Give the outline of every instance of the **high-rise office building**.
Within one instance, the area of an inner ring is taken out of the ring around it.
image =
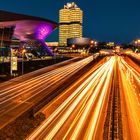
[[[68,4],[63,6],[65,7],[59,11],[59,25],[60,23],[59,30],[59,46],[66,46],[67,44],[67,39],[70,38],[77,38],[82,37],[82,27],[83,13],[81,9],[73,2],[71,3],[66,3]]]

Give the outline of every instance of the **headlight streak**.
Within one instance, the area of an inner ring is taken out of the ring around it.
[[[92,74],[89,78],[85,80],[85,82],[80,85],[57,109],[45,120],[43,124],[36,129],[27,139],[28,140],[34,140],[38,138],[38,136],[44,135],[45,137],[44,139],[45,140],[50,140],[54,138],[57,133],[58,132],[76,107],[81,101],[84,98],[83,104],[78,114],[74,120],[73,122],[73,126],[77,121],[79,122],[77,126],[79,128],[74,130],[77,131],[73,133],[74,136],[70,137],[73,139],[77,137],[79,133],[80,129],[80,126],[84,121],[84,117],[80,118],[80,120],[78,120],[81,115],[81,113],[83,114],[82,116],[86,116],[96,98],[99,94],[101,90],[102,92],[101,93],[98,104],[100,106],[96,108],[95,115],[94,117],[97,119],[97,115],[98,113],[99,115],[102,104],[102,102],[104,98],[106,92],[105,92],[107,87],[103,87],[102,91],[101,86],[104,82],[105,81],[105,85],[108,85],[109,84],[109,80],[111,75],[114,64],[114,57],[113,57],[109,60]],[[42,131],[48,128],[55,120],[56,124],[49,130],[48,131],[45,136],[45,133],[41,133],[44,132]],[[89,126],[92,130],[89,137],[92,137],[96,124],[93,120],[90,121],[94,122],[94,126],[93,127]],[[68,132],[64,135],[63,139],[67,138],[67,136],[72,129],[73,128],[72,125],[71,126],[67,131]],[[94,93],[92,92],[93,90],[94,88]],[[97,84],[97,87],[94,86]],[[86,103],[88,100],[88,104]],[[105,79],[107,77],[106,81]],[[84,115],[83,113],[84,110]],[[98,85],[97,83],[98,81]]]
[[[124,59],[119,57],[118,61],[121,80],[122,87],[121,91],[123,95],[124,94],[126,105],[126,109],[128,118],[128,122],[131,133],[131,138],[140,139],[140,133],[139,135],[140,126],[140,122],[139,115],[140,109],[138,99],[138,94],[134,89],[136,85],[135,86],[131,85],[130,79],[131,77],[126,75],[131,73],[132,77],[133,75],[134,77],[138,83],[139,86],[139,73],[125,61],[124,60]],[[128,71],[126,74],[126,70]],[[124,69],[121,68],[124,67]]]
[[[86,58],[86,59],[79,62],[77,62],[73,64],[71,64],[67,66],[65,66],[44,74],[40,76],[35,77],[37,78],[32,78],[32,79],[25,82],[21,84],[16,85],[13,87],[9,89],[10,88],[8,88],[4,90],[0,91],[0,104],[1,104],[9,100],[19,96],[21,94],[23,94],[22,91],[24,92],[28,92],[29,90],[34,89],[39,85],[43,84],[44,82],[48,81],[54,77],[55,79],[58,76],[64,77],[74,72],[74,73],[84,66],[86,66],[82,64],[84,63],[82,62],[87,61],[87,63],[91,61],[93,59],[89,58],[91,59],[87,58],[89,59]],[[7,94],[11,92],[12,92],[11,94]],[[67,74],[66,72],[67,70]],[[25,89],[26,87],[26,91]],[[18,95],[17,93],[18,91]]]
[[[114,66],[112,62],[114,60],[110,61],[109,65],[108,65],[107,69],[104,69],[104,73],[99,82],[93,94],[89,100],[87,104],[86,108],[83,114],[82,114],[80,119],[79,120],[77,125],[76,126],[75,130],[73,132],[73,136],[72,134],[71,139],[75,139],[74,140],[78,139],[78,135],[80,135],[80,131],[84,122],[86,119],[88,115],[91,110],[92,106],[94,103],[98,94],[100,93],[99,91],[101,90],[102,84],[103,84],[109,70],[110,70],[110,66],[112,70],[112,66]],[[90,139],[88,140],[92,139],[93,134],[96,126],[96,124],[98,117],[100,109],[102,103],[101,102],[102,102],[100,99],[100,104],[98,101],[99,104],[95,107],[98,107],[95,109],[95,113],[92,119],[90,125],[89,123],[89,128],[88,128],[84,138],[86,139]],[[100,98],[104,99],[101,97],[103,97],[104,87],[103,90],[100,96]]]

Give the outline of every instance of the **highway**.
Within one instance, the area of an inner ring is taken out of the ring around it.
[[[108,138],[110,137],[114,138],[120,136],[120,130],[121,128],[123,138],[127,140],[140,139],[140,132],[139,134],[140,126],[140,70],[138,65],[127,56],[121,56],[115,55],[106,57],[101,61],[100,61],[78,79],[70,86],[62,90],[62,92],[42,108],[35,115],[40,112],[45,113],[46,118],[25,140],[56,140],[61,139],[82,140],[102,140],[105,135],[104,135],[106,124],[105,126],[106,118],[107,114],[110,113],[109,125],[107,126],[109,129],[108,134]],[[45,97],[51,93],[56,89],[62,84],[65,84],[66,80],[74,75],[78,71],[83,69],[83,67],[93,61],[93,55],[84,59],[74,62],[55,67],[48,70],[43,69],[43,72],[36,71],[30,74],[23,76],[23,80],[21,82],[12,84],[13,83],[8,82],[1,85],[0,96],[0,128],[2,128],[10,122],[22,114],[29,109],[34,106]],[[108,110],[109,105],[112,107]],[[114,128],[113,126],[112,122],[114,123]],[[121,124],[120,119],[122,122]]]
[[[124,58],[120,57],[118,60],[120,77],[119,80],[121,86],[120,88],[121,94],[124,100],[125,104],[124,109],[122,110],[126,110],[126,114],[127,118],[124,119],[125,124],[127,124],[126,130],[125,128],[124,131],[124,135],[126,139],[134,139],[139,140],[140,138],[140,102],[140,70],[133,62],[129,61],[129,64]],[[130,133],[125,134],[125,130],[126,132],[129,127],[129,129],[128,131],[132,133],[128,134]],[[128,135],[130,136],[127,136]]]
[[[117,123],[117,119],[119,121],[121,118],[120,114],[116,120],[110,120],[109,127],[111,127],[112,121],[114,121],[116,128],[112,129],[111,134],[113,130],[115,135],[111,138],[115,138],[117,133],[120,135],[118,132],[122,129],[123,138],[127,140],[140,139],[140,132],[139,134],[140,126],[140,118],[139,120],[140,112],[140,70],[138,66],[133,62],[124,57],[118,56],[110,57],[107,62],[101,65],[95,66],[69,88],[67,89],[61,94],[43,108],[40,111],[46,115],[46,119],[32,134],[28,136],[26,140],[50,140],[52,139],[56,140],[61,139],[66,140],[64,139],[78,140],[76,139],[85,140],[93,140],[97,139],[102,140],[103,138],[104,125],[106,116],[107,108],[109,101],[109,97],[112,91],[115,97],[111,102],[116,106],[112,110],[113,112],[120,111],[119,114],[122,113],[122,127],[120,122]],[[113,78],[114,73],[117,69],[118,72],[116,74],[118,81],[114,81],[117,80]],[[119,85],[116,89],[116,84]],[[115,108],[118,106],[121,108]],[[119,124],[119,128],[117,127]]]
[[[108,98],[110,91],[111,82],[110,82],[112,78],[114,65],[115,65],[116,61],[115,57],[110,57],[112,58],[108,58],[108,61],[102,65],[97,66],[99,67],[94,67],[84,76],[72,86],[65,91],[46,106],[41,110],[45,114],[47,119],[26,139],[29,140],[48,140],[55,139],[53,140],[64,139],[74,139],[72,140],[81,139],[79,140],[86,139],[90,139],[88,140],[100,138],[98,136],[102,137],[103,131],[103,127],[105,115],[103,112],[106,110],[106,103],[108,102]]]
[[[89,56],[91,57],[88,57],[79,61],[68,64],[50,71],[47,71],[47,72],[34,77],[34,76],[32,78],[28,78],[28,75],[30,76],[30,74],[29,74],[25,75],[25,81],[19,82],[18,79],[24,79],[24,76],[16,79],[13,80],[16,81],[17,81],[15,85],[15,81],[14,84],[8,82],[4,83],[1,87],[0,94],[0,128],[4,127],[7,124],[13,120],[26,111],[41,100],[42,99],[48,94],[56,88],[75,73],[81,69],[93,60],[93,56]],[[36,72],[32,72],[31,76],[32,75],[34,75],[38,72],[34,71]]]

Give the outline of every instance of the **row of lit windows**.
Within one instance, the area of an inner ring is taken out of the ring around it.
[[[67,38],[83,37],[82,36],[82,25],[73,23],[69,24],[71,25],[60,25],[59,28],[59,45],[67,45]],[[83,12],[79,9],[81,8],[78,8],[74,9],[70,9],[72,10],[66,9],[61,9],[59,13],[59,20],[60,24],[62,22],[67,23],[74,22],[78,22],[82,23]]]
[[[59,13],[59,21],[62,22],[67,22],[76,21],[80,21],[82,24],[82,19],[83,15],[81,10],[79,9],[71,10],[65,9],[61,9]]]
[[[73,12],[64,12],[66,11],[59,13],[59,16],[70,15],[77,15],[81,16],[84,15],[80,12],[75,12],[77,13]]]

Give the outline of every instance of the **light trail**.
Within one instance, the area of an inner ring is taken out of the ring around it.
[[[105,78],[107,77],[106,81],[104,78],[105,81],[100,97],[99,101],[97,105],[97,108],[95,108],[95,115],[92,116],[90,121],[89,124],[87,131],[85,135],[84,139],[89,139],[87,140],[96,139],[94,138],[97,130],[97,124],[99,119],[102,112],[100,111],[104,108],[103,107],[105,100],[106,97],[108,92],[109,86],[111,80],[111,76],[113,72],[114,62],[115,61],[113,61],[110,67],[108,72],[106,74]]]
[[[135,53],[131,53],[128,55],[130,55],[137,59],[138,60],[140,60],[140,55],[139,55]]]
[[[87,58],[82,60],[69,65],[64,66],[55,70],[53,70],[49,72],[43,74],[31,79],[27,80],[25,81],[27,82],[23,82],[7,88],[3,90],[0,91],[0,95],[5,94],[5,91],[10,92],[8,91],[13,91],[19,88],[20,86],[20,88],[24,87],[28,85],[32,82],[39,81],[37,80],[42,80],[42,78],[46,77],[47,79],[49,75],[50,77],[54,75],[59,74],[62,70],[63,72],[69,69],[70,68],[74,68],[75,66],[75,70],[77,68],[83,67],[87,64],[93,60],[93,57],[91,56]]]
[[[23,92],[25,93],[31,90],[34,91],[36,87],[39,87],[44,84],[44,82],[49,82],[48,85],[49,83],[49,86],[53,84],[50,81],[53,79],[53,81],[55,81],[56,83],[56,81],[61,79],[65,77],[66,76],[70,75],[75,70],[80,67],[78,66],[77,68],[75,65],[74,69],[72,66],[72,68],[68,67],[69,68],[60,71],[58,70],[57,72],[49,74],[45,74],[47,75],[42,77],[44,78],[41,77],[41,79],[36,79],[36,83],[34,80],[30,80],[30,83],[26,83],[22,85],[22,87],[20,86],[15,88],[18,89],[18,93],[20,94],[17,94],[17,91],[16,93],[15,89],[8,90],[7,92],[2,92],[4,93],[0,94],[0,104],[4,104],[2,103],[6,102],[11,99],[23,94]],[[15,92],[14,92],[10,94],[7,93],[13,92],[11,91],[15,91]],[[26,88],[22,89],[23,86],[27,87]],[[67,73],[64,73],[64,71],[67,71]],[[6,96],[4,95],[7,94],[9,95]],[[5,100],[6,99],[8,100]]]
[[[91,111],[91,110],[96,98],[97,98],[98,93],[99,95],[99,91],[100,91],[105,79],[108,72],[112,63],[109,65],[108,66],[106,70],[104,68],[104,71],[103,69],[104,73],[99,82],[94,92],[90,98],[88,102],[86,108],[85,106],[85,110],[83,114],[82,114],[80,119],[79,120],[77,125],[76,126],[74,131],[73,132],[73,136],[72,134],[71,139],[78,139],[78,137],[80,134],[80,133],[82,126],[84,123],[87,117]],[[92,122],[92,128],[91,130],[89,129],[90,132],[89,133],[87,132],[89,135],[87,135],[90,139],[92,134],[91,132],[95,132],[92,130],[95,130],[95,127],[98,116],[98,113],[96,113],[96,115],[94,117],[94,122]]]
[[[79,62],[75,64],[73,64],[66,66],[63,67],[52,71],[44,74],[40,76],[38,76],[29,80],[25,81],[27,82],[16,84],[18,85],[13,86],[9,88],[7,88],[3,90],[0,91],[0,97],[1,97],[6,94],[10,92],[14,91],[18,89],[18,92],[20,92],[24,90],[25,89],[21,89],[21,88],[25,87],[23,88],[27,87],[26,88],[30,87],[30,85],[31,83],[31,86],[36,85],[38,82],[40,85],[41,80],[43,83],[45,79],[46,80],[48,81],[53,78],[60,75],[60,77],[62,73],[63,74],[65,75],[63,76],[68,75],[71,73],[76,70],[80,70],[78,69],[82,66],[86,66],[82,64],[84,62],[82,59],[81,64]],[[65,72],[64,74],[64,70],[65,71],[69,72],[68,73],[68,74]],[[13,94],[15,94],[14,92]]]
[[[81,69],[93,60],[93,56],[91,56],[89,57],[84,59],[62,67],[46,73],[36,77],[28,80],[24,82],[17,84],[13,86],[8,87],[5,89],[0,91],[0,116],[1,116],[14,109],[20,105],[36,96],[40,93],[46,89],[50,88],[52,86],[56,84],[54,83],[61,83],[65,80],[67,79],[79,70]],[[21,102],[17,102],[18,99],[22,99],[22,101]]]
[[[4,97],[4,101],[2,102],[0,102],[0,104],[3,104],[7,102],[12,99],[14,99],[14,98],[24,94],[25,97],[26,93],[28,93],[30,89],[32,92],[35,92],[35,94],[34,94],[25,100],[24,99],[25,102],[33,97],[37,94],[42,91],[43,91],[51,86],[61,79],[63,79],[64,75],[65,77],[64,71],[62,77],[60,74],[59,76],[60,78],[55,77],[55,80],[54,78],[52,82],[51,79],[53,78],[49,79],[51,81],[48,81],[48,85],[44,87],[43,85],[38,87],[42,89],[38,91],[40,92],[36,92],[35,91],[38,89],[34,88],[37,86],[35,84],[35,87],[34,86],[31,86],[31,88],[27,88],[29,89],[22,91],[24,92],[17,92],[20,94],[17,95],[16,93],[15,96],[11,96],[11,98],[8,98],[6,101]],[[11,109],[10,104],[6,104],[6,105],[1,107],[1,109],[9,106],[10,107],[10,109],[6,111],[3,110],[1,111],[4,111],[5,114],[7,111],[14,109],[12,107]],[[66,75],[67,77],[65,78],[68,78],[67,74],[70,74],[68,71]],[[41,84],[43,83],[38,83]],[[43,82],[44,84],[44,81]]]
[[[47,140],[48,139],[52,139],[53,138],[60,128],[65,122],[75,108],[82,99],[84,96],[88,91],[93,83],[91,82],[92,83],[87,86],[86,87],[80,95],[73,103],[70,107],[66,112],[59,122],[57,123],[50,133],[45,139]],[[82,124],[79,120],[78,126],[77,124],[78,128],[81,128],[80,124]],[[92,94],[94,95],[93,98],[97,97],[96,96],[96,93]],[[84,121],[86,116],[81,117],[83,118]],[[73,139],[76,139],[74,138],[76,137],[72,136]],[[73,133],[76,135],[76,132]],[[84,113],[87,114],[87,112]],[[77,129],[76,129],[77,131],[79,130]],[[86,110],[88,110],[87,108]]]
[[[123,60],[125,59],[120,59],[119,62],[120,60],[122,64],[125,68],[126,66],[126,71],[128,71],[132,74],[139,84],[140,84],[140,73],[138,72],[131,66],[125,61]]]
[[[34,71],[23,75],[15,78],[6,82],[0,84],[0,88],[4,88],[3,87],[8,85],[6,84],[11,84],[11,81],[13,85],[13,81],[14,83],[16,78],[16,81],[21,82],[23,82],[23,79],[26,80],[32,77],[38,76],[41,71],[43,74],[44,69],[45,71],[49,71],[55,69],[64,65],[67,65],[68,62],[73,62],[71,61],[76,60],[80,58],[78,57],[74,57],[76,58],[69,59],[65,61],[59,62],[61,63],[56,63],[56,64],[45,67]]]
[[[125,98],[126,108],[128,119],[128,123],[131,134],[131,139],[135,138],[136,139],[140,139],[140,132],[139,134],[140,126],[140,120],[139,116],[140,116],[139,97],[139,94],[137,90],[135,89],[139,89],[140,81],[140,74],[122,58],[120,57],[118,60],[120,76],[120,82],[122,86],[121,91]],[[131,76],[136,80],[135,83],[132,83]],[[125,72],[128,71],[127,73]],[[134,86],[132,85],[135,84]],[[137,86],[138,84],[138,88]]]
[[[58,133],[60,133],[63,125],[67,125],[66,123],[67,119],[69,119],[76,109],[77,110],[79,111],[75,114],[77,114],[71,125],[70,125],[68,130],[63,135],[63,131],[62,134],[63,139],[68,139],[70,134],[71,139],[76,139],[80,133],[80,129],[84,127],[83,126],[88,115],[96,101],[99,106],[100,107],[96,107],[95,111],[94,122],[94,127],[92,127],[92,131],[91,133],[87,132],[90,136],[93,136],[94,131],[96,127],[95,128],[96,124],[95,121],[97,121],[97,117],[99,114],[101,110],[102,105],[103,105],[102,101],[103,101],[107,93],[106,92],[106,87],[102,89],[101,88],[105,82],[105,84],[108,88],[108,86],[111,76],[114,65],[114,61],[115,61],[114,57],[113,57],[98,69],[77,88],[51,115],[45,120],[43,124],[36,129],[27,139],[28,140],[41,139],[49,140],[54,139],[55,135],[56,137]],[[57,103],[57,99],[53,101],[55,102],[56,101]],[[51,104],[49,104],[49,107],[51,107]],[[92,119],[91,123],[93,121],[93,117]],[[99,94],[101,91],[101,95]],[[76,129],[75,127],[76,124]]]
[[[58,116],[58,115],[65,106],[75,97],[77,93],[81,91],[85,88],[86,88],[87,84],[89,81],[90,80],[99,72],[101,68],[100,69],[96,71],[97,72],[93,75],[94,76],[89,78],[91,79],[86,80],[81,86],[77,88],[73,94],[71,94],[71,96],[64,102],[63,103],[49,118],[45,121],[44,125],[40,127],[40,130],[39,128],[37,133],[36,131],[33,136],[31,137],[33,138],[30,137],[29,139],[34,139],[37,135],[38,134],[47,126],[48,126],[51,121],[57,116]]]

